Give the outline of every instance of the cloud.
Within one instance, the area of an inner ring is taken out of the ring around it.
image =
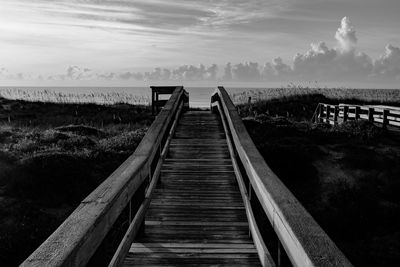
[[[356,36],[356,32],[350,21],[348,17],[344,17],[341,21],[341,26],[336,32],[335,37],[338,42],[339,42],[341,50],[347,52],[351,51],[351,50],[355,49],[358,40]]]
[[[262,65],[256,62],[232,63],[225,64],[220,73],[217,64],[205,65],[182,65],[175,68],[167,68],[157,67],[147,72],[135,72],[131,71],[119,72],[99,72],[88,68],[76,66],[69,66],[63,74],[54,75],[42,78],[49,80],[109,80],[162,81],[266,81],[304,80],[335,81],[363,81],[378,80],[382,81],[393,80],[400,80],[400,48],[389,44],[382,55],[375,60],[365,53],[358,51],[356,31],[348,18],[344,17],[335,35],[338,46],[331,48],[324,42],[313,43],[308,51],[296,54],[291,62],[287,63],[280,57],[274,58],[271,62],[267,62]],[[35,76],[21,73],[11,74],[4,68],[0,70],[0,79],[34,79]]]
[[[222,77],[222,80],[227,81],[231,81],[233,79],[232,74],[232,65],[229,61],[225,66],[224,69],[224,73]]]
[[[395,47],[390,44],[386,46],[385,52],[384,54],[380,56],[380,58],[375,61],[374,68],[374,75],[376,75],[380,77],[389,78],[393,78],[397,80],[400,80],[400,49],[399,47]]]
[[[232,76],[233,80],[246,81],[256,81],[260,80],[261,77],[258,63],[252,62],[246,62],[244,63],[240,63],[233,66],[231,72],[232,70]]]
[[[173,80],[194,81],[211,80],[215,80],[217,75],[218,66],[215,64],[210,65],[212,66],[206,67],[202,64],[201,63],[198,67],[191,65],[184,65],[177,68],[172,71],[172,78]]]
[[[90,80],[94,79],[101,80],[125,80],[148,81],[217,81],[218,66],[215,63],[208,66],[201,64],[199,66],[189,65],[183,65],[173,69],[157,67],[151,71],[140,73],[142,72],[132,72],[128,71],[122,72],[97,72],[90,69],[77,66],[69,66],[64,74],[52,75],[47,77],[48,80]],[[2,70],[0,70],[0,78],[2,74]]]
[[[354,47],[352,50],[346,50],[329,48],[324,42],[311,45],[311,49],[304,54],[298,54],[294,57],[293,64],[293,73],[301,78],[312,79],[312,77],[316,77],[326,79],[335,79],[346,78],[351,80],[365,78],[371,73],[373,66],[372,59],[364,53],[356,52]]]
[[[81,68],[77,66],[69,66],[67,70],[66,78],[68,79],[75,80],[82,80],[89,79],[96,75],[91,69],[87,68]]]
[[[213,64],[207,67],[201,63],[199,66],[189,65],[183,65],[178,67],[174,69],[160,68],[156,68],[150,72],[145,72],[142,76],[138,74],[134,77],[136,80],[155,81],[194,81],[213,80],[217,80],[217,74],[218,68],[216,64]]]
[[[283,62],[282,58],[278,57],[273,60],[272,66],[275,72],[275,75],[280,76],[284,76],[292,74],[292,70],[291,67]]]

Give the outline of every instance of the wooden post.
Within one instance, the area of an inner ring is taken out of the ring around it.
[[[338,106],[334,106],[334,124],[337,125],[338,123],[339,109],[339,107]]]
[[[153,88],[152,91],[152,104],[151,102],[152,106],[152,115],[156,115],[155,114],[154,110],[155,112],[155,101],[154,103],[155,99],[154,95],[155,93]]]
[[[156,101],[155,99],[156,105],[156,112],[158,115],[159,111],[159,108],[158,103],[159,99],[159,95],[156,91],[155,95]]]
[[[358,120],[360,117],[360,108],[361,107],[357,106],[355,108],[355,120]]]
[[[323,122],[324,110],[324,105],[322,104],[320,105],[319,116],[319,121],[320,123]]]
[[[348,115],[349,107],[348,106],[344,106],[344,111],[343,120],[345,123],[348,119]]]
[[[326,123],[330,124],[330,120],[329,122],[330,118],[330,110],[331,106],[329,105],[327,105],[326,116]]]
[[[374,116],[373,118],[374,113],[374,109],[372,108],[368,108],[368,118],[369,122],[373,123],[374,121]]]
[[[385,109],[384,111],[383,109],[383,123],[382,127],[385,129],[386,129],[388,124],[388,120],[389,110]]]

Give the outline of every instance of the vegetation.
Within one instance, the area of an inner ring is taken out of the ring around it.
[[[338,88],[315,88],[293,84],[289,84],[287,87],[281,88],[270,88],[261,90],[257,89],[252,89],[246,90],[240,93],[235,93],[231,95],[232,98],[235,103],[240,104],[248,103],[249,96],[253,102],[257,103],[263,100],[271,100],[273,99],[285,102],[287,98],[295,99],[299,97],[313,96],[318,95],[329,99],[335,102],[340,101],[374,102],[377,103],[400,103],[400,92],[396,89],[360,89]]]
[[[35,102],[58,103],[87,103],[108,105],[112,104],[121,103],[136,105],[144,105],[150,103],[149,97],[145,95],[137,95],[129,93],[113,91],[109,92],[98,92],[95,90],[89,93],[76,93],[60,92],[53,90],[50,88],[28,87],[24,88],[14,87],[0,87],[0,97],[16,100],[21,100]]]
[[[318,102],[334,103],[341,102],[354,102],[354,100],[330,99],[320,94],[312,95],[292,96],[279,99],[259,101],[250,105],[238,105],[247,128],[257,147],[271,168],[300,201],[345,254],[355,266],[396,266],[400,261],[400,200],[399,196],[400,190],[400,135],[396,132],[385,131],[366,121],[354,121],[335,126],[323,124],[311,124],[309,121]]]
[[[134,151],[153,119],[148,106],[135,106],[124,104],[106,105],[84,104],[62,104],[16,101],[0,99],[6,110],[0,105],[0,140],[0,259],[4,266],[13,266],[20,263],[43,242],[91,191],[95,188]]]

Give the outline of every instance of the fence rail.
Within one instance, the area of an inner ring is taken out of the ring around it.
[[[165,155],[165,147],[167,147],[182,108],[188,103],[188,95],[181,85],[175,88],[170,98],[151,126],[133,154],[98,187],[87,197],[80,204],[75,210],[44,243],[25,260],[21,266],[85,266],[99,247],[122,213],[128,213],[130,226],[114,256],[109,266],[118,265],[127,249],[124,242],[132,239],[142,225],[145,210],[158,177],[160,167]]]
[[[251,233],[255,242],[263,266],[274,266],[259,229],[267,225],[257,225],[251,204],[253,199],[257,198],[274,231],[279,238],[278,255],[275,264],[279,266],[281,260],[280,256],[282,253],[279,248],[283,247],[290,261],[293,266],[352,266],[344,255],[294,196],[268,166],[256,148],[224,87],[219,87],[211,99],[211,108],[220,114],[225,126],[228,142],[232,155],[232,159],[240,190],[245,203]]]
[[[312,120],[315,124],[316,122],[333,124],[333,125],[352,120],[356,120],[360,119],[367,120],[371,122],[380,124],[383,128],[387,128],[387,126],[400,127],[400,107],[386,106],[370,106],[354,105],[344,104],[334,105],[323,103],[319,103],[313,116]]]

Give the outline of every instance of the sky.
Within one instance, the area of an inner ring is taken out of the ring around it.
[[[0,79],[4,85],[8,82],[33,85],[50,84],[64,85],[73,84],[101,85],[106,84],[122,85],[148,83],[183,83],[189,81],[207,82],[213,84],[224,82],[257,82],[262,84],[292,81],[313,81],[343,84],[372,84],[383,87],[396,87],[400,82],[400,0],[177,0],[173,1],[145,0],[0,0]]]

